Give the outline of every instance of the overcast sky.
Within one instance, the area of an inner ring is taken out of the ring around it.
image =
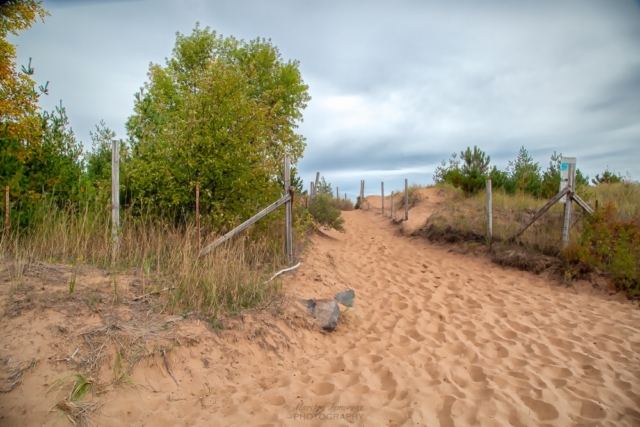
[[[368,193],[379,192],[381,180],[388,190],[401,188],[404,177],[411,183],[431,184],[433,169],[453,152],[476,144],[490,155],[493,163],[503,170],[523,144],[544,169],[554,151],[578,158],[578,168],[592,176],[607,169],[640,179],[640,0],[567,1],[346,1],[272,0],[268,1],[46,0],[42,3],[52,16],[11,40],[18,44],[19,65],[32,57],[38,83],[49,81],[50,95],[42,99],[42,106],[50,110],[62,100],[78,139],[90,146],[89,133],[102,118],[121,137],[126,137],[124,123],[132,111],[134,95],[146,80],[149,62],[162,63],[171,53],[177,31],[189,34],[197,21],[223,35],[245,39],[270,38],[286,59],[297,59],[312,96],[299,131],[307,138],[307,148],[299,166],[306,188],[317,170],[352,198],[358,193],[360,179],[366,179]]]

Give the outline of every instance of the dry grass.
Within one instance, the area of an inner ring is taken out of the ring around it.
[[[635,219],[640,219],[640,184],[636,182],[625,181],[620,183],[610,184],[601,184],[590,189],[591,203],[594,207],[597,200],[599,206],[603,206],[608,202],[613,202],[616,207],[618,214],[620,220],[627,221]]]
[[[348,199],[338,198],[332,197],[330,202],[331,206],[341,211],[349,211],[354,210],[354,205],[352,201]]]
[[[463,195],[461,191],[442,187],[452,193],[452,197],[446,199],[441,209],[430,217],[419,233],[428,236],[432,240],[443,240],[451,243],[470,240],[489,243],[486,234],[486,216],[485,212],[486,200],[484,193],[469,197]],[[536,199],[528,195],[508,195],[496,190],[493,194],[493,241],[508,241],[528,219],[540,209],[545,204],[547,200]],[[530,250],[548,255],[557,255],[560,250],[562,238],[563,205],[557,203],[540,219],[529,228],[519,239],[519,243]],[[576,225],[572,227],[570,239],[577,240],[580,232],[580,225],[579,218],[584,214],[574,208],[572,222]]]
[[[0,243],[0,254],[4,260],[12,259],[28,266],[40,261],[61,262],[73,265],[91,264],[110,269],[115,300],[127,289],[120,289],[116,274],[125,271],[135,271],[142,275],[142,287],[140,294],[159,292],[163,303],[159,310],[178,313],[196,311],[207,318],[265,304],[278,290],[278,280],[264,285],[265,280],[284,263],[284,226],[276,219],[262,219],[259,232],[251,230],[198,260],[198,244],[195,228],[191,226],[177,225],[146,217],[136,217],[125,211],[121,216],[121,227],[117,259],[113,260],[109,213],[106,209],[98,210],[85,206],[84,210],[61,209],[52,204],[43,204],[37,214],[39,218],[28,232],[15,232],[8,238],[4,237]],[[213,241],[216,235],[204,231],[203,243]],[[74,292],[75,282],[72,277],[69,282],[69,292]],[[301,236],[295,236],[296,250],[301,246]]]
[[[493,192],[493,244],[491,248],[492,259],[499,264],[513,266],[523,269],[539,272],[549,267],[554,262],[548,256],[557,256],[561,250],[564,204],[555,205],[519,237],[516,247],[507,243],[523,224],[548,202],[547,200],[535,198],[526,194],[510,195],[498,190]],[[447,185],[438,185],[441,189],[450,193],[451,197],[445,199],[440,210],[431,215],[424,226],[415,233],[436,241],[443,241],[448,243],[469,242],[482,242],[489,245],[486,230],[486,196],[483,192],[474,196],[465,196],[462,191]],[[625,182],[617,184],[603,184],[588,189],[589,203],[594,207],[596,199],[601,206],[610,201],[616,205],[621,220],[640,219],[640,184]],[[586,215],[575,203],[572,212],[572,226],[570,234],[570,243],[576,243],[582,231],[582,219]]]

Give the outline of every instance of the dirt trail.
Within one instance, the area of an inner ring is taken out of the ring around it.
[[[350,287],[356,291],[356,306],[345,313],[336,332],[327,335],[314,330],[290,328],[280,320],[273,324],[289,337],[290,348],[269,352],[231,332],[217,336],[196,322],[179,323],[183,346],[176,350],[172,363],[180,387],[156,365],[140,365],[131,376],[147,389],[123,387],[100,398],[106,403],[94,417],[95,425],[166,426],[261,425],[468,426],[562,426],[579,425],[640,426],[640,331],[637,305],[570,291],[540,276],[499,267],[482,258],[451,253],[423,240],[398,236],[397,227],[373,210],[343,212],[347,233],[330,232],[316,237],[298,272],[285,278],[285,291],[296,298],[329,297]],[[43,384],[60,374],[44,362],[25,380],[24,389],[0,396],[1,425],[69,425],[68,421],[46,411],[56,400],[44,392]],[[24,319],[12,336],[27,336],[43,326],[46,316],[33,313],[9,320]],[[5,315],[1,349],[14,352],[21,341],[8,335]],[[47,332],[34,345],[47,346]]]

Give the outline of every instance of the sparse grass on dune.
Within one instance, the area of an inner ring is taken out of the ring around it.
[[[163,304],[159,309],[171,312],[197,311],[203,316],[214,317],[223,313],[234,313],[246,308],[259,306],[268,301],[277,291],[277,281],[263,284],[274,271],[285,263],[283,245],[283,226],[278,220],[266,221],[260,225],[261,231],[253,233],[249,230],[198,260],[196,229],[191,225],[178,225],[151,218],[135,216],[126,211],[122,213],[118,255],[115,266],[112,265],[112,247],[110,221],[110,212],[106,209],[93,209],[88,205],[81,209],[62,209],[51,203],[44,203],[36,214],[39,218],[28,232],[14,232],[9,239],[3,237],[0,247],[3,258],[31,262],[42,260],[75,264],[81,263],[92,264],[120,271],[133,269],[144,275],[145,293],[163,290],[160,300]],[[117,288],[117,280],[114,280],[114,291],[118,297],[125,290]],[[301,245],[300,236],[294,236],[296,246]],[[206,240],[210,242],[216,237],[211,234]]]
[[[566,268],[565,277],[581,277],[597,270],[610,277],[615,287],[637,296],[640,279],[640,260],[635,257],[639,250],[637,240],[640,217],[640,184],[627,182],[612,184],[603,184],[587,189],[589,203],[594,207],[596,199],[601,209],[608,210],[604,217],[590,217],[575,204],[572,213],[569,249],[565,250],[561,247],[564,210],[564,204],[556,204],[519,237],[515,247],[509,241],[525,222],[548,202],[544,199],[538,199],[526,194],[510,195],[500,191],[493,191],[493,241],[503,242],[502,245],[492,245],[491,251],[494,262],[539,272],[552,263],[538,254],[562,258]],[[450,197],[445,198],[440,209],[430,216],[425,225],[415,232],[435,241],[490,243],[486,231],[486,196],[485,192],[472,196],[465,196],[462,191],[446,185],[438,185],[440,189],[449,193]]]
[[[409,208],[414,208],[422,198],[419,191],[420,190],[427,187],[425,187],[415,183],[408,186],[408,202]],[[405,205],[405,191],[403,187],[401,190],[394,191],[394,205],[396,209],[404,209]]]
[[[354,205],[352,201],[348,199],[339,198],[331,197],[330,202],[331,206],[341,211],[349,211],[354,210]]]
[[[631,182],[621,182],[610,184],[601,184],[589,189],[592,205],[595,205],[595,201],[598,201],[599,206],[603,206],[610,201],[616,206],[618,218],[625,221],[640,219],[640,184]]]
[[[431,239],[453,242],[471,240],[488,243],[486,231],[486,196],[484,192],[474,196],[465,196],[461,190],[451,188],[447,185],[438,187],[451,193],[451,197],[446,198],[441,209],[432,215],[427,221],[423,229]],[[500,191],[493,191],[493,240],[506,241],[510,239],[526,221],[545,204],[546,200],[535,198],[526,194],[510,195]],[[535,223],[519,238],[519,242],[529,249],[549,255],[555,255],[559,254],[562,237],[563,205],[557,204]],[[571,239],[576,240],[580,232],[580,223],[575,221],[583,214],[574,209],[572,222],[576,223],[571,232]]]

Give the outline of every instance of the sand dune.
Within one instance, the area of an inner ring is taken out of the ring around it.
[[[218,336],[196,322],[176,323],[181,341],[170,360],[180,387],[163,371],[161,363],[141,365],[131,374],[142,387],[117,389],[95,398],[106,403],[94,417],[95,425],[163,426],[192,425],[271,425],[443,426],[640,426],[640,330],[637,305],[569,290],[544,277],[499,267],[482,258],[451,253],[426,241],[398,236],[394,225],[373,210],[345,212],[347,233],[328,232],[315,237],[299,271],[285,278],[285,292],[295,298],[327,297],[351,287],[356,293],[356,306],[345,313],[335,333],[324,334],[275,319],[269,329],[287,335],[287,345],[273,341],[275,352],[245,338],[259,318],[248,316],[241,332],[223,332]],[[6,425],[69,425],[68,421],[46,411],[57,400],[44,392],[44,386],[63,371],[51,363],[41,363],[25,381],[24,388],[0,396],[0,408]],[[50,352],[53,342],[45,324],[78,322],[55,312],[31,313],[2,320],[2,352],[24,358]],[[303,308],[292,306],[290,316],[306,316]],[[434,206],[424,205],[412,214],[425,214]]]

